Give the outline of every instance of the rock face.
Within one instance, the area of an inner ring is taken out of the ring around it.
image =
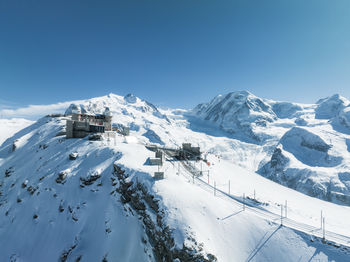
[[[137,102],[137,99],[135,95],[131,94],[127,94],[124,98],[125,101],[132,104]]]
[[[306,129],[298,127],[294,127],[283,136],[280,141],[280,144],[283,145],[283,149],[289,152],[295,156],[299,161],[307,165],[312,166],[324,166],[326,167],[339,165],[342,159],[339,157],[334,157],[328,154],[329,149],[333,146],[327,144],[324,140],[317,135],[311,132]]]
[[[259,141],[259,139],[255,132],[255,127],[259,126],[264,127],[270,122],[272,122],[276,119],[276,115],[268,103],[246,91],[239,91],[230,93],[224,96],[219,95],[210,102],[206,104],[199,104],[194,110],[195,114],[205,120],[211,121],[219,126],[224,130],[231,133],[241,132],[246,135]]]
[[[114,169],[113,176],[118,179],[119,187],[114,191],[120,193],[120,200],[124,205],[129,206],[140,216],[140,220],[143,222],[147,237],[152,246],[155,259],[156,262],[169,261],[182,261],[205,262],[213,262],[217,261],[216,257],[211,254],[204,254],[200,244],[198,244],[194,239],[191,246],[183,245],[181,249],[176,247],[174,237],[171,235],[173,230],[166,225],[165,220],[165,212],[158,204],[159,200],[155,198],[155,196],[149,193],[150,191],[145,185],[137,182],[129,181],[128,180],[129,175],[118,165],[114,164]]]
[[[285,134],[280,140],[269,161],[258,170],[259,173],[272,180],[304,193],[324,200],[336,202],[341,204],[350,205],[350,180],[347,173],[338,173],[333,169],[328,170],[326,169],[338,166],[342,163],[343,158],[339,156],[334,156],[330,153],[332,146],[328,144],[319,136],[304,128],[294,127]]]

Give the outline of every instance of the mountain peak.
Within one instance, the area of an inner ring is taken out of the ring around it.
[[[338,115],[344,108],[350,104],[349,100],[343,97],[338,94],[335,94],[331,96],[323,99],[320,99],[317,103],[317,107],[315,110],[316,118],[321,119],[330,119]]]
[[[270,105],[263,100],[246,91],[238,91],[234,92],[231,92],[225,95],[221,95],[217,96],[208,103],[198,105],[194,110],[195,114],[204,119],[212,122],[218,125],[226,131],[233,133],[242,132],[252,138],[259,140],[254,132],[255,126],[266,126],[267,122],[272,122],[276,117]]]
[[[129,103],[133,103],[132,104],[137,102],[138,98],[134,95],[130,93],[128,94],[125,96],[124,95],[124,100]]]

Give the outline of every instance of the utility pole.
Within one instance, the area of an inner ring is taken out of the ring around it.
[[[285,216],[287,219],[287,199],[285,202]]]
[[[216,181],[214,181],[214,196],[216,196]]]
[[[281,203],[281,226],[283,226],[283,206]]]
[[[321,209],[321,221],[320,219],[321,223],[321,230],[323,227],[323,213]]]
[[[228,192],[230,196],[230,181],[229,179],[228,188]]]
[[[254,199],[256,202],[256,192],[254,188]]]
[[[323,217],[323,240],[325,240],[325,217]]]

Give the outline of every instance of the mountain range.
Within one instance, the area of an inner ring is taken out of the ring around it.
[[[149,102],[130,94],[123,97],[115,94],[90,99],[62,103],[64,107],[54,106],[54,111],[36,121],[17,119],[1,119],[0,145],[0,231],[1,261],[241,261],[346,261],[350,255],[350,248],[346,241],[337,242],[337,236],[350,237],[350,109],[350,102],[339,95],[321,99],[314,104],[305,104],[274,101],[257,97],[247,91],[238,91],[223,95],[218,95],[209,102],[200,104],[192,110],[159,108]],[[82,113],[101,114],[108,108],[113,117],[113,126],[123,125],[130,127],[130,135],[106,137],[100,142],[87,139],[66,139],[64,135],[66,122],[73,108],[79,108]],[[206,161],[195,161],[183,164],[167,156],[161,169],[166,177],[160,181],[152,177],[157,168],[149,165],[147,160],[155,154],[145,147],[151,144],[163,148],[180,148],[184,142],[200,147]],[[320,212],[327,219],[326,228],[330,239],[327,243],[318,236],[322,235]],[[195,178],[188,168],[188,164],[195,170],[201,170],[201,175]],[[281,220],[269,218],[269,213],[278,215],[282,212]],[[77,156],[73,161],[70,154]],[[301,224],[308,226],[292,226]]]

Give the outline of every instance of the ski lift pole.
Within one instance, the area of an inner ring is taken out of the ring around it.
[[[283,226],[283,206],[281,203],[281,226]]]
[[[323,217],[323,240],[325,240],[325,217]]]

